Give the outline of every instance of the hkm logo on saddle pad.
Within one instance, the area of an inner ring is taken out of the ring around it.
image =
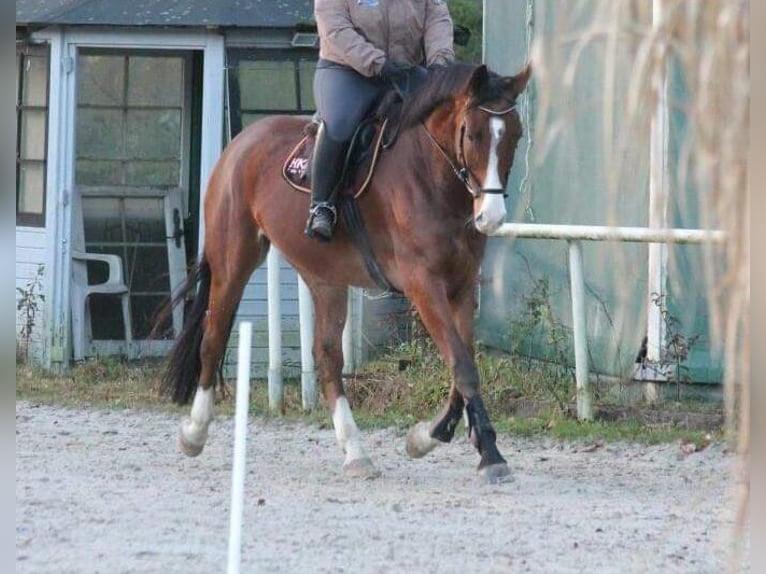
[[[286,174],[292,179],[299,181],[304,181],[308,174],[308,168],[310,164],[310,160],[306,157],[292,157],[286,165],[285,170]]]

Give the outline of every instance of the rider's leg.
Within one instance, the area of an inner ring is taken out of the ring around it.
[[[324,121],[317,133],[311,169],[311,178],[312,184],[310,213],[305,232],[309,236],[321,240],[327,241],[331,239],[333,227],[337,216],[335,208],[332,202],[335,190],[340,180],[342,174],[345,156],[348,145],[345,141],[335,141],[329,134]]]
[[[335,221],[334,196],[341,176],[348,144],[354,132],[373,102],[379,97],[382,86],[379,82],[363,76],[352,69],[334,64],[324,60],[319,60],[314,79],[314,92],[317,109],[322,120],[315,147],[311,170],[312,180],[312,190],[311,209],[305,231],[307,235],[325,241],[330,240]]]

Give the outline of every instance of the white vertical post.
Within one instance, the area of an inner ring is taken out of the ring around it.
[[[668,228],[668,196],[667,181],[668,159],[668,124],[667,75],[664,51],[657,53],[653,75],[651,79],[653,92],[657,95],[656,106],[651,120],[650,147],[649,228]],[[666,295],[667,244],[663,243],[650,243],[648,249],[647,338],[647,359],[650,364],[660,362],[662,349],[664,342],[664,324],[659,306],[654,301],[655,297]],[[653,0],[652,23],[655,31],[661,27],[664,16],[663,11],[663,0]],[[647,390],[647,400],[656,400],[656,389],[650,386]]]
[[[344,375],[349,375],[354,373],[355,369],[355,360],[353,344],[353,316],[354,312],[352,298],[351,287],[347,292],[347,306],[346,319],[342,335],[343,366],[342,371]]]
[[[304,280],[299,276],[298,281],[299,320],[300,326],[301,364],[301,374],[302,406],[304,410],[311,410],[316,406],[317,398],[316,375],[313,354],[314,310],[311,294]]]
[[[225,51],[223,34],[216,30],[209,30],[206,34],[203,68],[203,85],[201,133],[200,170],[200,186],[198,244],[199,254],[203,253],[205,230],[204,201],[210,177],[221,154],[223,146],[222,136],[223,130],[224,85]]]
[[[348,291],[347,314],[346,322],[344,328],[342,342],[344,362],[343,367],[343,375],[351,375],[355,373],[361,365],[362,361],[362,346],[361,342],[362,316],[362,292],[360,288],[350,287]]]
[[[572,303],[573,334],[575,357],[577,415],[579,420],[592,420],[593,416],[592,405],[592,398],[588,370],[588,354],[585,309],[585,292],[583,274],[582,251],[580,241],[569,241],[570,286]]]
[[[252,322],[241,322],[239,326],[239,338],[236,391],[235,426],[232,474],[232,488],[230,512],[230,524],[227,574],[236,574],[240,573],[241,555],[241,539],[245,472],[247,422],[248,420],[251,352],[252,332]]]
[[[267,257],[267,291],[269,356],[268,383],[269,409],[273,411],[281,411],[283,403],[282,365],[281,324],[280,264],[280,255],[276,248],[272,246]]]

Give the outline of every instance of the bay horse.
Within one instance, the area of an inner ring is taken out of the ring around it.
[[[502,77],[481,65],[455,64],[436,71],[401,107],[397,142],[381,153],[367,192],[357,200],[375,257],[386,279],[412,302],[450,370],[453,378],[446,405],[431,422],[419,422],[408,433],[406,450],[411,457],[422,457],[442,442],[450,442],[465,410],[469,436],[480,457],[477,473],[487,483],[506,479],[511,473],[496,445],[496,435],[480,394],[478,370],[474,358],[473,322],[475,287],[487,237],[503,223],[506,214],[504,191],[522,129],[516,104],[531,75],[529,64],[516,76]],[[183,330],[172,351],[160,388],[181,405],[193,400],[190,416],[181,422],[179,448],[189,456],[199,455],[205,444],[214,409],[214,391],[225,348],[244,287],[273,244],[300,274],[311,292],[315,309],[313,354],[323,394],[330,410],[337,440],[345,456],[343,468],[346,475],[369,478],[379,475],[364,446],[342,384],[342,333],[346,318],[348,286],[377,288],[342,218],[330,243],[319,243],[302,232],[309,209],[309,197],[292,189],[283,178],[281,164],[300,139],[309,117],[271,115],[252,124],[230,142],[214,168],[204,201],[205,240],[203,252],[177,301],[199,286]]]

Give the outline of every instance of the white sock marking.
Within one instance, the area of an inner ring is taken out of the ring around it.
[[[184,438],[188,443],[197,445],[204,444],[207,438],[208,427],[213,417],[214,405],[214,386],[207,389],[198,388],[195,395],[192,407],[190,418],[187,424],[183,427]]]
[[[340,397],[336,402],[333,414],[333,422],[337,440],[341,448],[346,454],[345,464],[361,458],[369,458],[362,445],[359,431],[354,419],[350,406],[346,397]]]

